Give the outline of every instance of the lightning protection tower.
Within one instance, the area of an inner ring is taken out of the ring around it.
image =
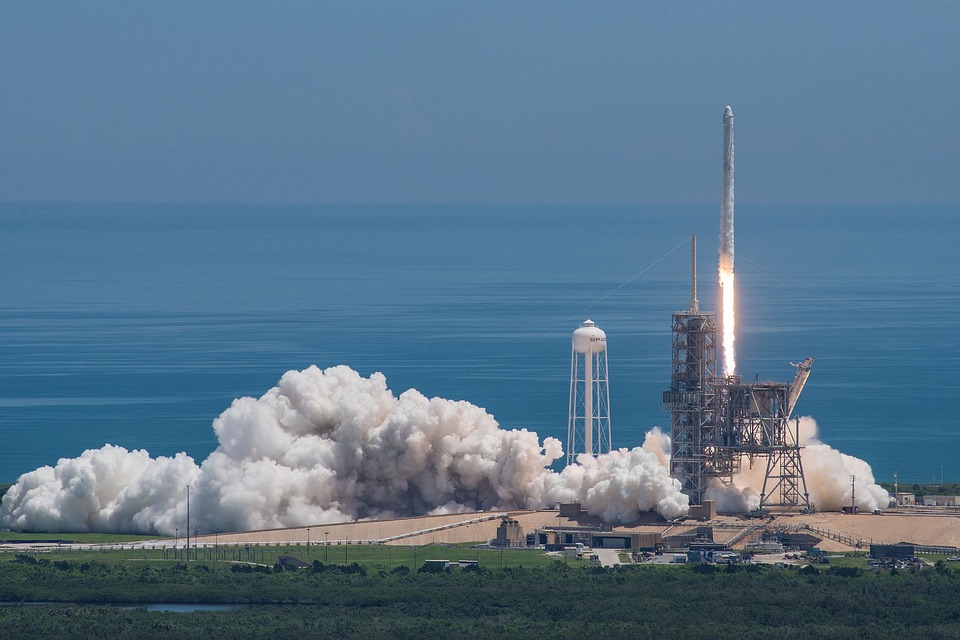
[[[572,346],[569,412],[567,446],[567,464],[574,463],[577,456],[584,453],[593,456],[611,451],[611,438],[609,393],[606,342],[606,334],[589,319],[573,332]]]
[[[692,504],[701,504],[710,479],[716,477],[727,480],[732,477],[732,458],[722,450],[716,423],[717,407],[715,390],[717,354],[717,326],[715,314],[701,312],[697,297],[696,238],[692,237],[690,309],[674,313],[672,317],[672,353],[670,389],[662,394],[662,407],[671,414],[671,475],[680,481],[682,492],[689,496]]]

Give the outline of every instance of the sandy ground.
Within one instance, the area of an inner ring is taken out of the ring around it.
[[[710,522],[686,521],[674,523],[658,522],[652,517],[645,523],[612,528],[625,533],[657,532],[666,537],[694,532],[698,527],[711,526],[714,541],[727,544],[735,541],[734,548],[742,548],[765,532],[773,532],[783,528],[813,534],[823,539],[817,546],[825,551],[841,553],[856,550],[867,550],[870,544],[906,542],[929,546],[960,547],[960,510],[927,512],[889,511],[879,514],[849,515],[831,512],[813,514],[779,513],[763,519],[721,516]],[[403,545],[486,543],[494,539],[502,517],[507,516],[518,521],[524,532],[530,532],[542,527],[595,529],[600,523],[599,519],[585,514],[575,518],[560,517],[556,510],[541,511],[479,512],[335,524],[320,524],[303,527],[250,532],[201,535],[196,542],[200,546],[220,544],[267,544],[313,545],[376,544]],[[172,547],[176,542],[183,543],[183,537],[178,542],[168,538],[135,544],[146,547]],[[10,548],[22,551],[22,545]],[[804,527],[811,527],[820,531],[810,531]]]
[[[923,514],[903,512],[885,512],[881,515],[850,515],[830,512],[807,515],[786,515],[774,519],[773,524],[790,526],[802,523],[820,529],[844,535],[859,541],[866,546],[872,543],[892,544],[899,542],[908,542],[921,545],[960,547],[960,512],[938,512]],[[835,550],[847,550],[851,547],[842,545]],[[826,545],[820,545],[825,549],[830,550]]]
[[[525,533],[544,526],[576,527],[582,525],[575,518],[558,518],[558,511],[547,511],[481,512],[336,524],[321,524],[305,527],[238,533],[219,534],[215,536],[200,536],[197,542],[241,543],[275,543],[284,542],[305,543],[309,539],[311,544],[378,543],[398,545],[451,544],[470,542],[487,542],[495,538],[503,515],[517,519]]]
[[[543,511],[485,512],[336,524],[320,524],[308,527],[204,536],[200,536],[198,543],[295,543],[320,545],[327,541],[330,545],[373,543],[404,545],[475,543],[487,542],[495,538],[502,514],[518,520],[525,533],[541,527],[587,527],[596,523],[596,519],[585,515],[580,518],[559,518],[557,510]],[[960,547],[960,512],[931,514],[887,512],[881,515],[848,515],[830,512],[814,514],[779,514],[763,520],[722,516],[711,522],[686,521],[681,523],[643,524],[615,527],[615,531],[634,532],[659,532],[668,536],[691,531],[700,526],[714,525],[714,539],[718,542],[729,542],[746,529],[754,528],[753,534],[742,537],[736,546],[741,546],[758,536],[765,529],[773,532],[778,528],[805,525],[850,539],[843,542],[826,537],[819,546],[823,550],[842,552],[876,543],[912,542],[916,544]]]

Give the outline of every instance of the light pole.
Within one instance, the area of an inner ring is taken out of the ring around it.
[[[309,558],[310,552],[310,528],[307,528],[307,554]]]
[[[561,503],[557,501],[558,519],[558,547],[562,554],[563,551],[563,536],[561,518]]]
[[[190,540],[189,536],[190,520],[190,487],[188,484],[186,488],[187,506],[187,510],[186,543],[186,561],[189,562],[190,558]]]
[[[328,562],[329,540],[329,532],[324,532],[325,539],[324,552],[325,550],[324,557],[324,562],[326,563]]]

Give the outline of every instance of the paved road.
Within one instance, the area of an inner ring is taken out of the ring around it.
[[[601,565],[604,567],[613,566],[621,564],[619,556],[619,551],[615,549],[596,549],[591,552],[597,555]]]

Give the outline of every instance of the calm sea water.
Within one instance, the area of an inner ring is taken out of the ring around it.
[[[717,206],[456,206],[0,204],[0,439],[0,481],[11,481],[25,471],[110,443],[167,456],[183,449],[200,461],[217,446],[210,423],[235,397],[262,394],[288,369],[346,364],[364,374],[383,371],[395,394],[413,386],[428,395],[467,400],[488,409],[507,428],[529,428],[544,436],[565,437],[571,331],[589,316],[608,333],[614,445],[634,446],[653,425],[669,425],[658,396],[669,385],[670,314],[689,303],[689,235],[699,236],[701,308],[716,309]],[[809,355],[817,359],[797,412],[817,418],[825,442],[871,463],[878,478],[928,482],[960,479],[960,427],[955,408],[960,392],[960,207],[767,207],[737,206],[738,371],[747,379],[793,380],[792,362]]]

